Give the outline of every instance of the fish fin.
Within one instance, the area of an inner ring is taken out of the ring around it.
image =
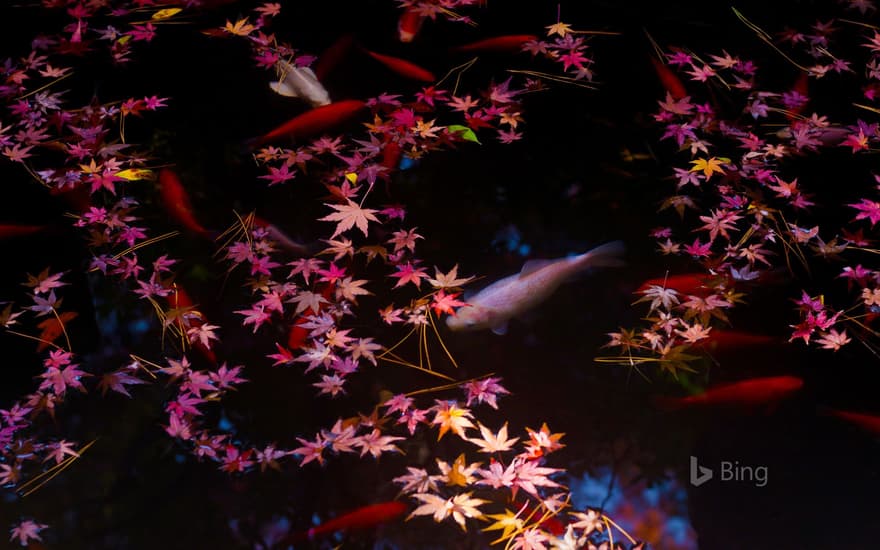
[[[301,68],[299,69],[303,72],[307,74],[312,78],[313,78],[315,82],[320,82],[316,74],[310,67],[306,66],[299,67]]]
[[[548,265],[552,264],[556,260],[546,259],[535,259],[526,261],[521,270],[519,276],[522,277],[530,274]]]
[[[280,95],[287,97],[299,97],[295,90],[284,81],[275,81],[270,83],[270,87],[272,90]]]
[[[622,241],[613,241],[599,246],[589,251],[582,256],[585,263],[591,267],[619,267],[625,265],[621,257],[625,251],[625,247]]]
[[[491,330],[494,334],[499,335],[504,335],[507,333],[508,329],[508,322],[504,322],[491,328]]]

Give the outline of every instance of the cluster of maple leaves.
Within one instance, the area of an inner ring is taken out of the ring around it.
[[[454,462],[436,458],[438,475],[414,467],[395,480],[418,504],[411,515],[454,521],[464,529],[471,520],[496,520],[488,529],[503,531],[498,540],[514,548],[596,547],[614,524],[597,510],[571,511],[566,488],[555,480],[564,470],[545,466],[546,456],[563,446],[547,426],[527,431],[528,441],[516,452],[517,438],[509,438],[506,423],[497,433],[475,419],[472,406],[483,404],[497,410],[497,397],[509,393],[493,375],[455,382],[441,387],[395,395],[354,420],[341,420],[288,450],[273,443],[257,445],[205,421],[207,407],[222,407],[223,397],[246,381],[246,366],[219,361],[214,347],[222,327],[210,323],[175,280],[176,258],[156,253],[157,245],[176,234],[152,235],[139,216],[138,185],[154,178],[154,160],[124,139],[125,119],[164,107],[170,99],[151,96],[71,108],[64,105],[63,92],[54,91],[74,68],[64,65],[68,57],[103,50],[119,65],[131,61],[133,43],[149,43],[164,24],[204,2],[144,0],[43,0],[44,8],[63,9],[71,20],[60,32],[36,39],[29,57],[5,60],[0,97],[11,108],[0,122],[0,145],[4,157],[22,166],[34,181],[67,200],[94,256],[85,269],[128,291],[135,300],[150,304],[161,327],[165,349],[157,359],[135,356],[114,370],[99,373],[80,363],[65,327],[78,313],[63,306],[64,272],[45,271],[29,278],[27,301],[7,305],[0,316],[0,325],[10,334],[38,340],[38,352],[47,353],[36,390],[0,412],[0,484],[19,494],[30,494],[92,446],[42,436],[40,419],[59,414],[70,389],[86,394],[91,387],[136,399],[135,386],[165,381],[171,389],[165,431],[197,457],[231,473],[281,468],[285,458],[299,465],[322,464],[332,455],[353,453],[378,459],[420,431],[437,429],[438,440],[449,432],[492,458],[486,468],[461,454]],[[390,351],[367,336],[354,336],[346,321],[359,317],[357,298],[371,292],[365,285],[386,283],[394,288],[431,286],[431,291],[400,307],[389,304],[377,313],[376,321],[423,330],[466,304],[459,299],[460,287],[473,279],[459,276],[456,267],[430,275],[416,254],[417,228],[391,227],[406,218],[403,206],[366,207],[376,180],[390,178],[398,164],[381,162],[391,148],[412,159],[442,148],[478,141],[477,132],[492,129],[504,144],[521,138],[522,92],[542,88],[542,73],[533,72],[517,90],[511,78],[489,86],[479,98],[428,85],[406,103],[399,95],[383,94],[366,102],[374,115],[365,136],[324,136],[295,148],[265,147],[254,155],[266,167],[269,186],[291,180],[305,169],[334,192],[329,213],[319,220],[336,224],[318,257],[290,258],[267,228],[254,225],[253,217],[242,218],[223,250],[232,270],[244,267],[252,300],[237,311],[254,333],[270,324],[290,327],[292,338],[264,354],[278,367],[305,364],[305,374],[318,370],[317,395],[344,396],[346,380],[366,362],[375,365]],[[206,34],[247,37],[259,66],[272,69],[280,58],[305,66],[312,61],[269,33],[267,27],[282,7],[278,2],[255,7],[253,20],[245,17]],[[592,81],[586,42],[567,24],[550,25],[547,40],[528,40],[523,50],[560,64],[569,81]],[[402,7],[426,17],[468,21],[453,10],[476,2],[402,2]],[[25,517],[11,529],[11,538],[24,546],[39,540],[46,525]],[[392,269],[385,282],[357,278],[364,266],[377,259]],[[549,517],[565,512],[570,519],[563,534],[553,535],[544,528]],[[424,399],[419,394],[459,389],[465,393],[461,399]],[[515,510],[492,515],[490,508],[518,499]],[[391,238],[375,242],[374,225],[384,225]],[[453,114],[464,124],[436,123]],[[43,331],[36,337],[27,330],[32,325]],[[57,150],[61,155],[42,155],[43,150]]]
[[[863,190],[865,196],[855,203],[815,204],[813,191],[826,191],[831,182],[814,180],[809,173],[798,173],[801,158],[840,154],[846,149],[853,155],[869,155],[880,139],[877,123],[864,120],[877,112],[879,35],[843,17],[817,22],[805,31],[786,28],[773,37],[735,9],[732,15],[770,46],[792,69],[792,88],[779,91],[764,89],[758,63],[724,52],[704,58],[686,49],[672,49],[656,65],[667,92],[653,119],[664,128],[660,141],[674,143],[689,166],[673,167],[674,190],[659,208],[675,210],[684,222],[679,230],[667,225],[650,231],[662,254],[689,257],[700,263],[703,271],[692,276],[699,284],[678,284],[673,273],[668,284],[658,282],[640,290],[640,302],[649,302],[649,325],[612,332],[609,345],[620,350],[620,362],[655,361],[674,374],[700,358],[694,347],[705,343],[728,324],[727,312],[736,304],[744,302],[750,285],[771,283],[780,270],[808,270],[812,261],[842,263],[839,277],[846,281],[854,302],[840,309],[827,304],[823,294],[791,296],[801,319],[793,324],[790,339],[836,351],[853,340],[853,330],[863,342],[872,340],[871,320],[876,316],[875,290],[880,272],[865,266],[876,252],[866,232],[880,221],[877,174],[865,173],[849,183]],[[822,106],[808,91],[818,83],[837,79],[842,87],[862,73],[866,76],[853,108],[855,121],[837,123],[821,113]],[[814,224],[809,221],[845,206],[856,213],[848,226]],[[864,2],[843,2],[845,11],[864,13],[873,6]],[[738,107],[722,108],[708,98],[721,93]],[[849,38],[861,36],[857,44]]]

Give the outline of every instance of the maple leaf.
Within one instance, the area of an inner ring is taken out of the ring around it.
[[[507,424],[506,421],[496,436],[492,431],[480,423],[477,423],[483,438],[472,438],[467,440],[482,448],[479,451],[489,453],[507,451],[520,439],[517,437],[509,440],[508,435]]]
[[[357,227],[367,237],[367,229],[369,221],[380,222],[374,215],[377,211],[373,209],[364,209],[349,199],[346,199],[348,204],[342,205],[335,205],[326,203],[324,204],[338,211],[320,219],[320,221],[327,221],[338,222],[331,239],[353,227]]]
[[[469,409],[458,407],[455,402],[437,401],[436,414],[431,424],[440,425],[438,441],[450,430],[463,439],[467,439],[463,429],[475,427],[469,419],[473,417]]]
[[[248,18],[238,19],[234,25],[228,19],[223,30],[231,34],[239,36],[247,36],[257,28],[248,22]]]
[[[562,22],[558,22],[552,25],[544,27],[548,29],[547,36],[559,35],[559,36],[564,38],[567,33],[572,33],[573,31],[570,25]]]
[[[465,518],[480,518],[484,516],[476,507],[490,502],[482,499],[471,498],[472,492],[468,492],[446,499],[430,493],[417,493],[412,496],[424,503],[411,513],[409,517],[420,515],[433,515],[435,522],[440,522],[451,515],[464,531],[466,531]]]
[[[474,279],[473,276],[459,279],[457,276],[458,264],[456,264],[449,272],[445,274],[435,267],[435,277],[425,279],[434,287],[440,289],[451,289],[460,287]]]
[[[137,385],[148,383],[130,374],[131,368],[125,367],[116,371],[103,374],[101,380],[98,384],[98,387],[101,391],[102,397],[106,395],[107,391],[111,390],[131,398],[130,394],[125,387],[128,385]]]
[[[713,173],[718,173],[724,176],[725,173],[721,167],[722,163],[729,163],[731,159],[711,157],[712,158],[706,159],[700,158],[689,162],[693,165],[690,171],[693,172],[702,171],[704,175],[707,179],[710,178]]]
[[[490,526],[483,529],[484,531],[502,530],[502,534],[494,541],[490,544],[494,545],[511,537],[515,532],[519,532],[524,526],[524,521],[510,510],[505,509],[505,514],[490,514],[485,517],[495,520]]]
[[[456,314],[453,308],[467,305],[467,304],[456,299],[459,293],[446,294],[442,289],[433,294],[431,307],[432,307],[437,315],[444,313],[449,314],[454,316]]]
[[[447,485],[451,486],[456,485],[462,487],[466,487],[472,484],[476,480],[472,474],[479,469],[480,463],[467,463],[464,453],[461,453],[451,465],[440,459],[437,459],[438,468],[442,475],[438,478]]]
[[[344,298],[349,301],[356,303],[356,296],[361,295],[369,295],[373,293],[361,287],[369,281],[365,280],[352,280],[352,277],[346,277],[338,282],[336,288],[336,295],[337,299],[340,297]]]

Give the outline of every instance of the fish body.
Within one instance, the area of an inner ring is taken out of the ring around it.
[[[158,177],[161,199],[165,208],[175,221],[189,231],[209,240],[213,240],[213,233],[201,225],[194,216],[190,199],[178,175],[172,170],[165,168],[160,170]]]
[[[296,97],[304,100],[314,107],[324,106],[332,103],[329,94],[310,67],[298,67],[280,58],[276,64],[276,70],[279,77],[278,81],[270,83],[271,89],[281,95],[288,97]]]
[[[485,52],[498,53],[506,53],[519,51],[525,43],[538,40],[538,36],[527,34],[521,35],[508,35],[489,38],[451,48],[452,52],[465,53]]]
[[[46,226],[40,225],[8,224],[0,224],[0,240],[17,238],[32,235],[40,232],[46,229]]]
[[[398,32],[399,40],[404,43],[409,43],[414,40],[425,20],[425,16],[412,9],[405,9],[398,22]]]
[[[318,537],[327,535],[344,530],[368,529],[395,520],[404,514],[407,509],[406,504],[398,501],[390,501],[365,506],[327,521],[304,532],[295,533],[282,542],[286,544],[311,540]]]
[[[409,61],[395,57],[374,52],[364,49],[365,53],[385,66],[389,69],[402,77],[428,83],[436,81],[435,75],[429,71]]]
[[[700,394],[679,398],[671,398],[661,397],[656,399],[656,403],[662,408],[671,410],[696,407],[753,407],[778,402],[803,387],[803,379],[792,376],[776,376],[750,379],[712,387]]]
[[[830,409],[826,409],[825,412],[830,415],[850,423],[862,429],[875,435],[880,435],[880,417],[872,415],[842,410]]]
[[[680,100],[689,95],[684,85],[675,73],[664,63],[661,60],[651,57],[651,61],[660,82],[663,87],[671,96],[674,100]]]
[[[366,108],[366,104],[359,100],[343,100],[309,110],[297,116],[266,134],[253,140],[252,145],[260,146],[280,138],[301,139],[329,130],[346,122]]]
[[[777,339],[771,336],[740,331],[732,330],[725,330],[713,329],[709,334],[706,340],[700,343],[704,342],[710,345],[714,345],[717,350],[735,350],[745,348],[768,345],[777,342]]]
[[[606,265],[620,265],[619,257],[623,251],[623,244],[618,241],[607,243],[580,255],[552,260],[533,260],[525,263],[521,272],[502,279],[488,286],[472,297],[466,299],[469,305],[459,309],[454,316],[447,317],[447,326],[453,330],[479,330],[488,328],[497,334],[505,334],[509,319],[520,315],[542,303],[564,282],[588,268]]]
[[[340,64],[354,44],[354,37],[350,34],[343,35],[324,51],[314,65],[314,74],[319,81],[324,82],[330,73]]]

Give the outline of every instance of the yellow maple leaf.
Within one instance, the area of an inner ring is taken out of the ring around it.
[[[257,28],[248,22],[248,18],[239,19],[234,25],[228,19],[223,30],[238,36],[247,36]]]
[[[123,170],[113,175],[123,178],[127,180],[134,180],[153,179],[153,171],[148,169],[139,169],[134,168],[130,169]]]
[[[703,159],[701,158],[691,161],[692,167],[689,171],[692,172],[702,171],[706,178],[710,178],[712,174],[716,172],[722,175],[726,174],[721,167],[722,163],[729,162],[731,161],[726,158],[720,158],[712,157],[708,159]]]
[[[522,529],[524,525],[523,520],[511,511],[506,509],[504,514],[487,514],[486,517],[496,521],[488,527],[484,528],[483,531],[502,530],[502,535],[490,544],[494,545],[510,538],[515,533]]]
[[[438,409],[432,422],[434,425],[439,424],[440,428],[438,438],[438,442],[449,429],[463,439],[466,439],[464,432],[464,428],[473,428],[474,424],[468,419],[472,416],[469,410],[465,408],[459,408],[455,403],[443,403]]]
[[[181,12],[183,10],[180,8],[165,8],[167,9],[162,9],[153,14],[151,18],[153,20],[161,20],[169,18]]]
[[[548,30],[547,35],[550,36],[557,34],[561,37],[564,37],[568,33],[574,32],[570,25],[561,22],[557,22],[557,23],[546,27]]]

